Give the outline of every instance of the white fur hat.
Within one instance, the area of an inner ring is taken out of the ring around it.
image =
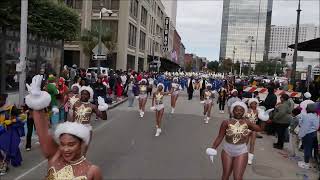
[[[231,92],[232,95],[234,92],[239,92],[235,89],[234,88]]]
[[[258,103],[256,104],[259,105],[259,102],[257,98],[250,98],[248,102],[248,106],[250,107],[250,104],[254,102]]]
[[[60,140],[59,139],[62,134],[70,134],[82,139],[85,144],[88,145],[90,138],[90,128],[80,123],[74,122],[66,122],[59,124],[56,129],[54,134],[55,140],[58,144],[60,144]]]
[[[162,83],[158,83],[157,88],[160,86],[162,86],[164,89],[164,84]]]
[[[240,107],[244,108],[245,112],[245,115],[247,113],[248,109],[247,105],[243,102],[239,101],[234,102],[231,106],[231,110],[230,108],[232,115],[233,113],[233,111],[236,106],[240,106]]]
[[[80,91],[81,85],[80,87],[79,83],[76,83],[71,86],[71,90],[74,88],[72,87],[77,87],[78,89],[78,93]]]
[[[146,79],[142,79],[138,82],[140,83],[144,82],[147,83],[147,80]]]
[[[311,93],[307,92],[305,94],[304,92],[304,97],[308,99],[311,98],[312,94],[311,96]]]
[[[82,90],[83,92],[84,90],[89,92],[90,96],[90,100],[94,99],[93,98],[94,93],[92,88],[89,86],[82,86],[80,89],[79,93],[81,94]]]
[[[210,86],[211,88],[212,86],[212,84],[208,82],[206,82],[206,87]]]

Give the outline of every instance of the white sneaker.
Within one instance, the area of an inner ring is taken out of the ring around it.
[[[139,114],[142,119],[143,116],[143,112],[141,110]]]
[[[171,114],[174,114],[175,110],[175,108],[172,108]]]
[[[255,154],[249,153],[248,156],[248,165],[251,165],[253,161],[254,155]]]
[[[299,161],[298,164],[299,167],[305,169],[309,169],[309,163],[305,163],[304,161]]]
[[[157,128],[155,136],[158,137],[161,133],[161,129],[159,128]]]
[[[224,114],[225,113],[222,109],[222,114]]]
[[[220,110],[219,113],[222,113],[222,110]]]

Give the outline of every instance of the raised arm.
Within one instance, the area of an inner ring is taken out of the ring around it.
[[[228,125],[228,123],[225,119],[225,121],[223,121],[220,127],[219,133],[217,137],[216,138],[213,143],[212,148],[215,149],[219,146],[224,138],[225,134],[226,134],[226,130]]]
[[[45,91],[41,91],[42,76],[38,75],[37,74],[34,78],[33,76],[32,82],[29,86],[27,83],[27,88],[29,93],[26,97],[25,99],[27,106],[33,109],[33,116],[36,128],[39,138],[41,148],[44,155],[49,161],[58,150],[58,146],[51,134],[49,134],[49,126],[48,115],[42,110],[49,106],[51,99],[50,95],[46,92]]]
[[[40,145],[42,152],[47,159],[51,159],[58,149],[58,145],[54,140],[54,139],[50,133],[49,132],[49,127],[48,114],[43,111],[35,111],[34,109],[33,114],[33,116],[37,134],[38,134],[39,138]]]

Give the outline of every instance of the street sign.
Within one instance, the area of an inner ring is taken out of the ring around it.
[[[93,56],[92,54],[92,59],[95,60],[103,60],[107,59],[107,56],[105,55],[98,55],[94,54]]]
[[[301,73],[301,80],[307,80],[307,73]]]
[[[104,44],[105,43],[101,43],[101,51],[100,55],[106,55],[110,52],[109,51]],[[98,43],[92,51],[94,53],[92,54],[99,55],[99,44]]]

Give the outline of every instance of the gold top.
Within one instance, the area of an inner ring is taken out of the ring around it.
[[[205,97],[206,99],[210,99],[212,95],[212,93],[210,91],[206,91],[205,93]]]
[[[253,123],[256,123],[258,119],[258,114],[253,112],[253,111],[249,112],[245,115],[245,119],[246,118]]]
[[[49,168],[47,178],[46,176],[46,180],[87,180],[87,178],[88,177],[84,176],[75,177],[72,166],[71,165],[67,165],[58,171],[56,171],[54,167]]]
[[[242,124],[241,124],[237,119],[235,124],[229,124],[227,129],[226,130],[226,139],[228,142],[232,144],[238,144],[243,142],[240,140],[245,140],[246,138],[247,135],[248,137],[250,130],[248,129],[248,125],[246,123]],[[233,141],[231,142],[228,141]]]
[[[74,104],[78,101],[79,101],[80,98],[77,97],[77,95],[73,95],[75,96],[70,97],[69,101],[71,105],[72,108]]]
[[[179,84],[176,83],[172,83],[172,86],[174,91],[178,91],[179,89]]]
[[[158,104],[162,104],[163,102],[163,97],[164,97],[162,93],[157,93],[155,98],[157,106]]]
[[[140,94],[145,94],[147,89],[147,86],[145,85],[140,85]]]
[[[90,120],[92,112],[92,108],[90,107],[91,106],[87,107],[83,104],[82,103],[80,107],[76,107],[75,110],[75,122],[82,123],[88,123]]]

